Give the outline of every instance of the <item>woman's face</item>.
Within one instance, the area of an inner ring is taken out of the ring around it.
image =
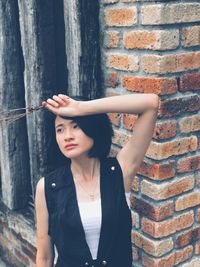
[[[94,142],[92,138],[88,137],[76,123],[72,120],[65,119],[58,116],[57,115],[55,122],[56,139],[59,147],[61,151],[66,157],[71,159],[79,157],[84,155],[88,157],[88,153],[93,146]]]

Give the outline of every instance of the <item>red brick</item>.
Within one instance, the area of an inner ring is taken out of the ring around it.
[[[164,257],[158,259],[150,257],[151,256],[145,255],[143,252],[142,259],[142,263],[143,265],[141,266],[150,267],[173,267],[174,265],[175,259],[175,255],[176,254],[172,253]]]
[[[169,138],[176,136],[176,121],[174,120],[170,120],[168,121],[160,122],[156,124],[153,136],[153,139],[157,140],[161,140]]]
[[[195,254],[198,254],[199,256],[200,252],[200,242],[197,242],[195,245]]]
[[[139,259],[139,253],[138,248],[137,248],[134,246],[132,246],[132,257],[133,261],[138,261]]]
[[[200,204],[200,192],[193,192],[188,194],[187,194],[178,198],[175,202],[175,207],[176,211],[178,211],[182,210],[196,206]]]
[[[198,149],[200,149],[200,137],[198,137]]]
[[[142,229],[143,231],[151,236],[155,238],[159,238],[168,236],[193,225],[194,221],[194,215],[193,211],[192,211],[185,213],[175,217],[171,219],[166,220],[161,222],[157,222],[150,220],[146,218],[142,218],[142,223],[141,221]]]
[[[146,217],[155,221],[160,221],[174,214],[174,206],[173,201],[168,202],[163,204],[161,204],[158,206],[156,206],[146,201],[145,200],[145,199],[138,198],[134,196],[132,196],[131,199],[131,204],[132,208],[138,212],[140,214],[146,216]]]
[[[197,185],[200,189],[200,173],[197,178]]]
[[[150,144],[148,149],[146,153],[146,156],[152,159],[158,160],[165,159],[166,159],[172,156],[184,154],[189,152],[190,151],[195,151],[197,148],[197,137],[195,136],[190,136],[192,137],[178,138],[176,139],[171,141],[160,143],[152,141]]]
[[[22,263],[26,266],[29,266],[29,260],[27,256],[21,253],[22,252],[17,249],[14,249],[14,253],[17,257],[19,260],[19,261],[24,262]]]
[[[146,93],[154,93],[160,95],[167,95],[172,94],[176,92],[178,88],[177,86],[177,82],[175,78],[148,77],[144,77],[124,76],[123,79],[123,85],[127,90],[132,91]]]
[[[135,211],[131,210],[132,222],[132,227],[136,229],[138,229],[140,226],[140,219],[139,214]]]
[[[114,124],[115,126],[119,126],[120,114],[116,113],[112,113],[108,114],[109,116],[109,118],[113,125]]]
[[[112,157],[116,157],[120,150],[118,147],[114,146],[115,147],[112,147],[109,155]]]
[[[200,44],[200,26],[194,26],[190,27],[187,27],[183,28],[181,33],[182,37],[182,42],[183,46],[188,47],[195,46],[199,46]]]
[[[193,176],[190,176],[186,177],[180,178],[177,180],[175,180],[171,182],[165,182],[158,184],[154,183],[144,180],[142,180],[141,185],[141,193],[155,200],[162,200],[167,199],[174,196],[178,195],[184,192],[186,192],[194,188],[194,178]]]
[[[200,265],[200,261],[199,257],[193,257],[190,261],[180,266],[183,267],[199,267]]]
[[[174,73],[181,72],[189,70],[194,70],[200,68],[200,52],[190,52],[186,53],[177,54],[163,55],[143,55],[142,58],[142,62],[141,67],[142,65],[142,70],[146,73],[156,74],[161,74]]]
[[[176,246],[179,247],[183,247],[198,240],[200,237],[200,227],[195,227],[197,228],[194,228],[184,232],[177,236],[176,241]]]
[[[18,241],[18,239],[15,232],[14,232],[8,228],[4,228],[3,235],[4,233],[4,237],[5,237],[9,240],[12,247],[17,247],[19,242],[20,240],[21,242],[20,238]]]
[[[138,173],[154,180],[162,180],[174,177],[175,173],[175,161],[171,161],[168,163],[151,163],[143,161],[138,171]]]
[[[120,38],[119,33],[118,31],[107,31],[106,34],[105,39],[105,43],[108,49],[109,48],[117,48],[119,45]]]
[[[113,144],[119,145],[117,146],[123,147],[129,139],[131,137],[127,134],[125,134],[117,130],[114,131]]]
[[[113,53],[109,53],[105,56],[107,57],[106,62],[106,66],[109,68],[113,68],[119,70],[127,71],[131,71],[133,72],[138,70],[139,68],[138,61],[138,57],[133,55],[124,54],[120,53],[112,54]]]
[[[137,231],[133,231],[132,236],[132,242],[138,247],[142,249],[149,254],[155,256],[155,257],[159,257],[165,254],[173,249],[173,242],[171,238],[162,240],[156,241],[145,236],[141,234]]]
[[[181,92],[192,91],[200,90],[200,72],[195,72],[197,73],[188,73],[181,76],[180,77],[179,89]]]
[[[139,178],[136,176],[135,176],[132,181],[132,184],[131,189],[136,192],[140,191],[139,190]]]
[[[159,50],[163,50],[176,49],[179,44],[179,32],[176,30],[154,30],[148,31],[136,30],[134,31],[126,32],[124,35],[124,44],[125,48],[130,49],[146,49]]]
[[[106,86],[109,87],[115,88],[119,83],[118,77],[118,73],[116,72],[108,72],[106,75]]]
[[[141,24],[148,25],[157,25],[168,24],[181,23],[196,22],[200,21],[200,15],[199,17],[200,8],[200,4],[196,2],[197,3],[185,3],[181,1],[182,2],[176,3],[170,2],[166,4],[167,3],[163,3],[159,4],[158,3],[149,5],[149,3],[143,5],[141,9]]]
[[[12,250],[13,246],[9,239],[6,238],[8,237],[2,236],[4,235],[0,234],[0,248],[1,246],[6,250]]]
[[[159,113],[159,116],[176,116],[183,113],[188,112],[198,111],[200,108],[200,99],[198,95],[194,95],[192,96],[184,97],[174,98],[176,99],[165,100],[161,102]]]
[[[179,247],[184,247],[191,243],[192,241],[193,236],[192,235],[192,230],[190,230],[188,231],[183,233],[178,236],[176,240],[176,245]]]
[[[200,222],[200,208],[198,209],[197,210],[197,222]]]
[[[105,10],[105,22],[107,26],[131,26],[136,24],[137,20],[137,10],[135,7],[132,7],[128,8],[109,8]]]
[[[157,36],[155,31],[132,31],[130,32],[126,32],[124,35],[124,44],[125,48],[130,49],[153,49],[156,44],[157,46]]]
[[[123,114],[122,121],[123,119],[123,124],[124,128],[128,129],[129,130],[133,130],[135,123],[137,120],[138,116],[131,114]]]
[[[8,262],[10,266],[10,263],[12,263],[12,266],[17,267],[21,267],[23,266],[23,262],[20,261],[20,259],[18,259],[15,255],[11,253],[11,249],[9,252],[8,250],[5,256],[6,263]],[[25,264],[24,266],[26,266]]]
[[[200,155],[197,155],[189,157],[185,158],[185,156],[183,159],[179,159],[177,163],[178,165],[177,164],[177,169],[178,173],[182,173],[191,172],[198,170],[200,170]]]
[[[32,260],[34,263],[36,259],[36,248],[30,245],[31,244],[26,244],[26,246],[24,245],[22,245],[22,249],[23,255],[24,253],[27,257],[28,255],[29,260]]]
[[[188,116],[184,118],[179,121],[179,127],[181,132],[184,133],[188,133],[193,132],[200,131],[200,115],[194,115],[192,116]]]
[[[186,261],[186,260],[191,258],[193,254],[193,247],[191,246],[189,246],[181,250],[177,250],[175,253],[175,265],[176,265],[185,261]]]
[[[166,256],[159,259],[151,258],[148,256],[144,254],[143,255],[143,264],[146,264],[143,266],[152,267],[161,267],[165,266],[166,267],[174,266],[191,258],[193,253],[193,247],[191,246],[189,246],[183,249],[180,249]]]

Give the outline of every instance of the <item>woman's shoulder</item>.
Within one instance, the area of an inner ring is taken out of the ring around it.
[[[36,187],[36,196],[35,194],[36,199],[40,199],[43,198],[44,194],[44,186],[45,188],[44,184],[45,186],[44,177],[41,177],[38,181]]]
[[[65,187],[70,185],[72,180],[72,176],[71,169],[69,164],[67,164],[56,169],[47,174],[44,178],[44,183],[45,191],[46,193],[57,192],[61,189]]]
[[[58,168],[54,170],[53,170],[43,177],[41,177],[38,181],[36,185],[36,190],[37,194],[42,195],[40,194],[44,194],[45,190],[45,188],[50,182],[51,184],[51,182],[53,178],[54,180],[57,175],[58,177],[61,172],[63,173],[66,168],[66,166],[63,166]]]

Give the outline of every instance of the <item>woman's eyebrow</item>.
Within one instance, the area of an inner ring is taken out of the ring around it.
[[[54,127],[56,128],[62,126],[63,126],[63,124],[59,124]]]
[[[64,124],[62,123],[59,124],[54,127],[56,128],[62,126],[64,126]],[[70,119],[69,124],[74,124],[75,123],[72,119],[71,121]]]

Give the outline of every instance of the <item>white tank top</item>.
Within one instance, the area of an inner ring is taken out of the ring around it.
[[[85,237],[91,253],[93,259],[97,259],[97,254],[99,241],[101,226],[102,211],[101,208],[101,199],[99,199],[99,200],[91,202],[82,202],[78,203],[79,207],[80,216],[81,216],[82,223],[85,233]]]
[[[93,259],[97,258],[98,247],[100,234],[101,228],[102,213],[101,206],[101,199],[91,202],[79,202],[78,205],[82,223],[85,233],[85,237],[89,248]],[[130,209],[130,193],[126,193],[126,197],[127,203]]]

